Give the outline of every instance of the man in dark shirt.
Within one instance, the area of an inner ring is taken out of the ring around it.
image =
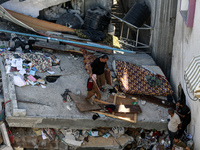
[[[181,101],[178,101],[176,104],[177,108],[176,112],[178,116],[179,115],[180,118],[182,123],[181,128],[179,135],[181,136],[184,132],[184,131],[187,127],[187,126],[191,121],[191,113],[190,109],[187,105],[183,105],[185,104]]]
[[[97,76],[97,84],[100,90],[103,91],[105,90],[101,87],[104,85],[105,85],[105,75],[104,70],[106,66],[107,70],[108,71],[109,71],[108,67],[106,61],[107,63],[108,58],[109,59],[107,55],[104,55],[99,58],[96,58],[91,65],[89,69],[90,74],[89,74],[91,78],[92,76],[92,74],[96,74]]]

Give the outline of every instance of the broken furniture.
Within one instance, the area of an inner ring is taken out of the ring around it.
[[[112,114],[110,113],[98,111],[93,111],[94,113],[98,113],[106,116],[114,118],[119,119],[130,122],[135,123],[137,122],[137,113],[141,113],[142,112],[140,108],[140,107],[137,106],[136,102],[137,103],[138,102],[136,98],[128,98],[125,96],[115,94],[114,96],[110,95],[110,98],[105,102],[100,100],[94,99],[93,100],[99,103],[106,104],[112,104],[116,105],[117,110],[112,112]],[[133,108],[135,112],[131,112],[132,110]],[[134,106],[133,103],[136,104],[136,106]],[[127,106],[129,107],[126,107]]]

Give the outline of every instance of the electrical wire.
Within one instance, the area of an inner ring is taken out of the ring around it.
[[[10,139],[10,143],[13,144],[14,138],[13,140],[13,135],[10,129],[6,128],[7,130],[8,135]]]
[[[67,143],[61,138],[60,139],[60,135],[59,137],[58,134],[54,131],[55,130],[51,128],[51,129],[53,132],[55,136],[56,136],[63,142],[67,145],[69,144]]]

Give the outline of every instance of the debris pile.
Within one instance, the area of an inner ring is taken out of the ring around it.
[[[51,74],[55,73],[51,71],[51,69],[52,63],[56,63],[60,61],[59,60],[54,58],[51,56],[44,55],[43,53],[37,53],[39,52],[33,53],[24,53],[16,52],[4,51],[6,52],[2,52],[1,55],[4,56],[5,62],[6,73],[13,77],[14,84],[20,87],[27,85],[30,85],[37,86],[41,85],[42,88],[45,88],[46,83],[45,79],[44,79],[37,75],[37,72],[46,72],[50,74]]]

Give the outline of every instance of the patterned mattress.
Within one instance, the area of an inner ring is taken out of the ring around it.
[[[172,95],[173,93],[171,86],[165,77],[159,75],[153,72],[142,67],[137,66],[133,64],[127,62],[116,60],[115,63],[115,68],[118,81],[119,81],[120,87],[124,93],[137,94],[149,95],[160,96],[165,96]]]

